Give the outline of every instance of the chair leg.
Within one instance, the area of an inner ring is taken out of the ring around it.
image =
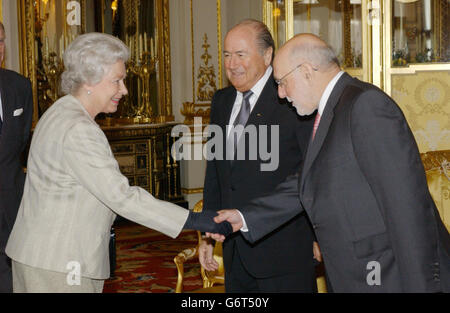
[[[116,261],[116,243],[115,230],[112,226],[110,233],[109,251],[110,269],[110,276],[112,279],[115,275]]]
[[[174,262],[177,268],[178,273],[177,282],[176,286],[175,293],[182,293],[183,291],[184,270],[184,266],[182,260],[181,263],[178,257],[177,255],[174,259]]]

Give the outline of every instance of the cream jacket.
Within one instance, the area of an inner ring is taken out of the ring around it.
[[[30,150],[24,194],[15,224],[7,245],[6,252],[11,259],[29,266],[65,273],[71,272],[74,261],[81,265],[81,276],[96,279],[105,279],[109,277],[109,258],[108,247],[111,226],[117,214],[174,238],[180,233],[188,215],[188,210],[168,202],[159,200],[140,187],[130,187],[127,178],[120,173],[118,164],[112,153],[107,139],[103,132],[77,99],[69,95],[60,99],[50,107],[40,120],[35,130]]]

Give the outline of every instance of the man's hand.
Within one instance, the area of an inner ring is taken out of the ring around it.
[[[218,269],[219,268],[219,264],[217,262],[213,257],[214,244],[212,240],[208,238],[204,238],[200,241],[199,248],[199,260],[202,266],[208,271],[214,271]]]
[[[232,231],[235,232],[240,230],[243,226],[243,222],[241,216],[238,211],[239,210],[233,209],[230,209],[226,210],[222,210],[217,212],[218,216],[214,217],[214,222],[219,223],[226,221],[230,223],[232,227]]]
[[[317,242],[314,241],[313,244],[313,248],[314,260],[315,258],[318,262],[322,262],[322,257],[321,253],[320,248]]]
[[[214,218],[215,223],[221,223],[225,221],[231,224],[233,233],[234,232],[239,231],[243,226],[243,222],[241,216],[238,211],[239,210],[233,209],[229,209],[227,210],[222,210],[217,212],[218,214],[219,215]],[[211,238],[217,241],[222,242],[225,240],[225,236],[224,236],[220,234],[215,234],[206,232],[206,236]]]

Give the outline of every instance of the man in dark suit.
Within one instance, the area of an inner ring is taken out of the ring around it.
[[[5,253],[5,247],[16,218],[18,208],[22,197],[25,175],[22,169],[21,160],[21,155],[25,148],[28,141],[31,126],[33,105],[32,104],[32,94],[31,85],[28,79],[14,72],[0,68],[0,180],[0,293],[12,292],[12,283],[11,262]],[[5,30],[3,24],[0,22],[0,65],[3,61],[5,48]]]
[[[232,86],[218,91],[213,97],[211,109],[211,124],[220,126],[223,131],[223,150],[227,158],[209,160],[207,166],[204,187],[204,209],[216,210],[243,206],[251,200],[271,190],[289,175],[298,171],[312,130],[312,119],[300,119],[290,105],[277,97],[276,85],[273,79],[271,63],[273,57],[274,43],[269,31],[263,23],[253,20],[245,20],[231,29],[226,36],[224,44],[224,60],[226,72]],[[223,249],[225,273],[225,287],[227,292],[312,292],[316,291],[313,261],[313,233],[305,214],[299,214],[288,223],[278,228],[257,242],[248,243],[240,233],[233,234],[224,243]],[[207,270],[213,270],[218,266],[212,257],[213,243],[203,240],[200,249],[200,261]],[[235,140],[235,145],[230,147],[229,143],[233,138],[233,130],[228,125],[240,125],[249,128],[253,126],[256,131],[250,138],[244,134]],[[260,153],[253,160],[251,156],[251,145],[257,142],[261,143],[258,149],[264,149],[261,144],[262,140],[268,145],[267,151],[275,152],[270,160],[263,160]],[[242,121],[243,111],[248,106],[247,116]],[[261,130],[264,126],[268,129],[266,138]],[[264,170],[264,166],[270,167],[270,163],[274,165],[272,169]],[[279,137],[275,132],[279,126]]]
[[[279,97],[291,99],[300,115],[309,114],[318,109],[318,116],[299,180],[292,176],[278,186],[273,196],[262,197],[247,207],[240,209],[249,229],[247,234],[250,241],[257,240],[281,224],[271,221],[269,212],[282,204],[278,211],[287,220],[304,209],[310,218],[319,243],[329,280],[329,288],[336,292],[450,292],[450,236],[442,222],[428,189],[424,170],[416,143],[402,112],[393,100],[377,87],[351,77],[340,70],[335,54],[322,40],[312,34],[301,34],[288,41],[279,51],[274,62],[274,75],[279,85]],[[221,219],[234,220],[234,229],[238,228],[241,222],[234,211],[222,212]],[[262,215],[268,222],[263,230],[259,223]]]

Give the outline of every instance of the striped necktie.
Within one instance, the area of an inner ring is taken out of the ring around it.
[[[239,112],[233,124],[234,126],[239,125],[243,125],[244,127],[246,123],[250,114],[250,104],[249,100],[252,94],[253,94],[251,90],[250,90],[243,93],[243,98],[240,111]]]

